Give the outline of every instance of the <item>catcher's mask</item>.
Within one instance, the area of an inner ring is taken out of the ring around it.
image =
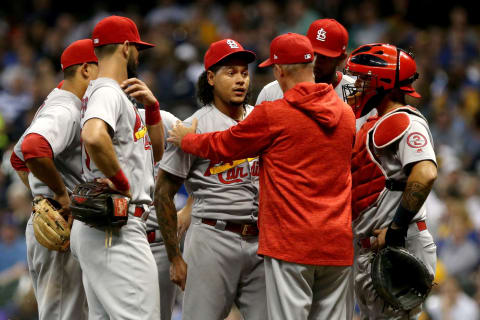
[[[374,43],[361,46],[352,52],[347,60],[344,72],[357,77],[355,84],[342,85],[342,89],[344,98],[352,107],[357,118],[366,114],[377,105],[386,94],[393,89],[396,88],[413,97],[417,98],[421,97],[411,85],[418,77],[416,70],[416,64],[411,53],[392,45],[379,43]]]

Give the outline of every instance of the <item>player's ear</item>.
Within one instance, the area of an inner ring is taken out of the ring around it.
[[[79,69],[80,69],[80,73],[84,79],[88,78],[89,74],[88,63],[84,62],[86,63],[82,63],[82,64]]]
[[[130,50],[129,48],[131,44],[130,44],[128,40],[127,40],[122,44],[121,48],[123,56],[128,60],[130,52]]]
[[[214,86],[215,80],[215,73],[213,71],[209,70],[207,70],[207,79],[208,83],[212,86]]]

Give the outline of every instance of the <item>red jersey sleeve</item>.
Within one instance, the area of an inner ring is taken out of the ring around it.
[[[34,133],[29,133],[24,139],[21,146],[22,151],[25,161],[26,161],[32,158],[42,158],[44,157],[53,159],[53,153],[50,145],[46,139],[42,136],[38,134]]]
[[[268,120],[264,104],[255,107],[251,113],[242,121],[236,125],[224,131],[214,132],[202,134],[188,134],[183,138],[181,147],[185,152],[193,154],[200,157],[217,161],[221,160],[225,161],[258,156],[270,143],[272,139],[268,124]]]
[[[10,162],[13,168],[17,171],[22,171],[29,172],[29,170],[26,165],[24,161],[18,157],[16,153],[13,150],[12,152]]]

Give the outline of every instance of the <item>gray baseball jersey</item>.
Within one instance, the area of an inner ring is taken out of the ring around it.
[[[31,216],[26,227],[27,259],[29,271],[38,305],[39,319],[87,319],[88,315],[87,301],[82,282],[82,272],[79,264],[72,256],[70,251],[64,252],[50,251],[35,240]],[[71,92],[55,88],[48,96],[37,112],[31,124],[14,147],[14,151],[19,158],[25,160],[20,148],[25,136],[31,133],[39,134],[48,141],[52,150],[55,165],[69,191],[73,190],[74,186],[82,181],[81,172],[80,116],[81,100]],[[28,179],[33,196],[42,196],[53,197],[54,193],[40,180],[30,173]]]
[[[100,78],[90,82],[82,102],[82,127],[88,119],[98,118],[106,122],[113,132],[112,141],[119,162],[130,184],[132,197],[130,203],[151,205],[154,188],[153,165],[153,154],[151,150],[151,144],[146,127],[139,114],[137,109],[115,80],[108,78]],[[104,177],[103,173],[98,169],[83,148],[82,153],[82,162],[84,178],[88,181],[100,177]]]
[[[19,158],[24,160],[21,150],[21,145],[26,135],[33,133],[39,134],[47,140],[51,147],[53,154],[53,158],[55,165],[61,176],[68,190],[72,191],[77,184],[83,181],[82,177],[81,156],[80,131],[80,114],[81,102],[79,98],[69,91],[55,88],[48,96],[35,115],[31,124],[14,147],[14,151]],[[55,194],[42,182],[31,173],[28,179],[33,196],[41,195],[51,197]]]
[[[192,211],[192,216],[202,218],[218,219],[230,221],[247,222],[257,221],[258,211],[258,179],[259,171],[258,158],[244,159],[239,159],[230,163],[216,163],[210,160],[199,158],[184,152],[172,144],[168,144],[167,149],[159,166],[163,170],[179,177],[186,179],[185,185],[188,192],[194,199]],[[211,105],[206,105],[196,112],[189,118],[184,121],[189,124],[194,117],[198,119],[197,133],[201,133],[225,130],[238,123]],[[248,105],[245,109],[246,116],[250,113],[253,107]]]

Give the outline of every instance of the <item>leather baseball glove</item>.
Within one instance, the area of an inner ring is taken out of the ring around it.
[[[126,224],[128,219],[128,212],[129,198],[108,187],[107,184],[97,181],[92,181],[77,185],[73,191],[71,198],[71,203],[70,207],[73,217],[77,220],[82,221],[91,226],[98,227],[106,227],[111,226],[116,227],[120,227]]]
[[[52,199],[39,197],[34,200],[33,209],[34,212],[33,221],[34,234],[37,241],[49,250],[66,251],[69,249],[70,239],[70,231],[73,219],[69,216],[66,220],[61,211],[61,205],[56,201]]]
[[[399,309],[407,311],[416,308],[425,301],[433,285],[433,277],[423,262],[404,248],[398,247],[386,247],[378,252],[375,256],[372,264],[371,275],[372,280],[375,290],[381,298],[395,309]]]

